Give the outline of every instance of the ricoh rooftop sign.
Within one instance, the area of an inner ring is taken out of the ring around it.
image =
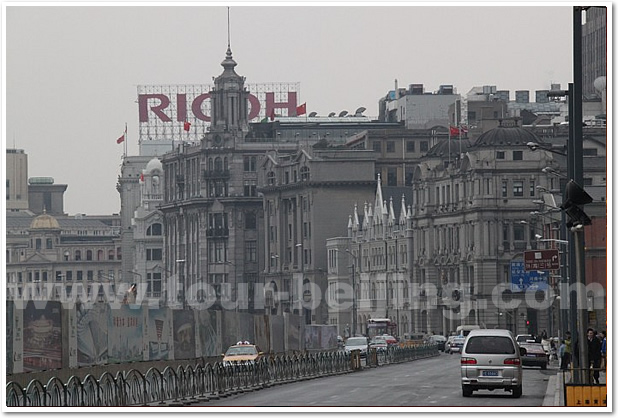
[[[182,139],[188,140],[197,139],[202,137],[210,123],[210,97],[211,85],[138,85],[139,140],[157,140]],[[298,105],[299,83],[264,83],[262,84],[246,84],[245,86],[249,91],[249,121],[259,121],[272,115],[284,116],[293,115]],[[188,122],[192,125],[189,131],[184,130],[184,122]]]

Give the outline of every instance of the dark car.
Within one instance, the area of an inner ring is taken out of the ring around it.
[[[429,344],[435,344],[438,346],[438,350],[441,351],[445,352],[445,346],[447,339],[445,336],[439,335],[431,335],[427,340]]]
[[[519,346],[526,349],[526,354],[521,357],[523,367],[524,366],[535,366],[539,367],[544,370],[547,368],[548,362],[548,356],[543,347],[541,343],[529,343],[519,343]]]

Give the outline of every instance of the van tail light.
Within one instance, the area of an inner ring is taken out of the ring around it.
[[[462,365],[463,364],[477,364],[477,362],[475,358],[463,357],[462,357],[460,361]]]
[[[504,360],[504,364],[513,365],[518,365],[521,363],[519,358],[508,358]]]

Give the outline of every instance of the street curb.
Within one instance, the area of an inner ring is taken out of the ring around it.
[[[546,407],[551,406],[556,406],[556,397],[557,391],[558,384],[556,383],[557,379],[557,375],[552,375],[549,379],[545,396],[543,400],[542,406]]]

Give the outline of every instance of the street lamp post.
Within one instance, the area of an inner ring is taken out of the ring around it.
[[[355,277],[357,261],[357,256],[352,253],[349,249],[344,250],[353,258],[353,262],[351,266],[352,270],[352,288],[353,292],[352,301],[352,336],[355,336],[357,331],[357,324],[356,315],[357,317],[356,308],[356,282]]]

